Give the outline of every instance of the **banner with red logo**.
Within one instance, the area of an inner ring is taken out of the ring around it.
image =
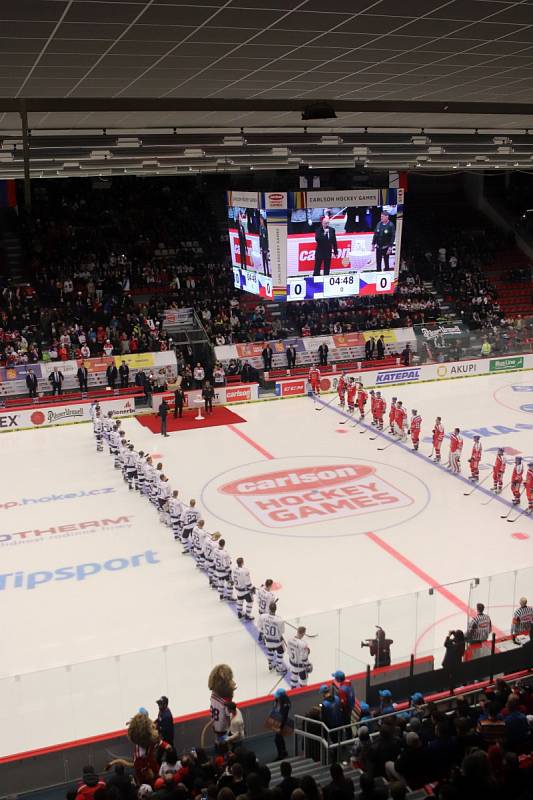
[[[331,261],[331,271],[353,272],[368,271],[374,271],[376,261],[372,246],[373,233],[338,233],[336,237],[337,247],[337,255],[332,254]],[[303,233],[301,234],[290,234],[287,238],[287,273],[289,277],[297,277],[303,275],[312,275],[315,264],[316,241],[314,233]],[[391,271],[395,269],[394,247],[389,259]]]
[[[53,405],[19,410],[15,409],[6,410],[5,413],[0,412],[0,431],[35,428],[79,422],[88,422],[91,418],[91,402],[81,402],[75,403]],[[106,415],[111,410],[116,417],[133,416],[136,412],[134,398],[117,397],[99,401],[102,415]]]
[[[306,393],[307,389],[307,381],[304,377],[300,379],[294,379],[284,380],[276,382],[275,389],[276,395],[283,398],[285,397],[302,395]]]

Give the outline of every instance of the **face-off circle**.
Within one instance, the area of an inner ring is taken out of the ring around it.
[[[510,410],[533,416],[533,376],[520,381],[518,375],[515,379],[495,390],[493,394],[493,399],[500,405]]]
[[[371,530],[377,532],[404,524],[424,510],[430,497],[428,488],[418,477],[389,464],[366,459],[322,455],[286,458],[248,463],[217,475],[206,484],[202,493],[202,506],[211,514],[229,526],[268,535],[301,538],[314,538],[361,535]]]

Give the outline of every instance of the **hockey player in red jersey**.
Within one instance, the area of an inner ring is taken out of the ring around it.
[[[348,413],[353,415],[355,406],[355,400],[357,389],[354,379],[350,377],[347,387],[347,397]]]
[[[528,468],[524,484],[528,505],[527,513],[530,514],[533,512],[533,462],[528,464]]]
[[[503,448],[499,448],[493,468],[493,491],[498,494],[502,491],[503,481],[503,476],[505,471],[506,465],[504,457],[504,452]]]
[[[513,505],[519,505],[520,503],[521,492],[523,477],[523,465],[521,456],[516,456],[511,481],[511,488],[513,496]]]
[[[319,368],[315,366],[311,366],[308,378],[313,394],[318,395],[320,394],[320,377],[321,377]]]
[[[460,434],[460,429],[456,427],[450,436],[450,451],[448,468],[451,468],[453,472],[457,474],[461,472],[460,459],[463,446],[463,440]]]
[[[476,482],[479,480],[479,466],[482,455],[482,447],[479,434],[474,437],[471,455],[469,459],[471,473],[470,478],[471,481]]]
[[[444,429],[441,422],[441,418],[440,416],[436,418],[434,427],[433,432],[433,447],[435,455],[434,457],[436,462],[440,462],[441,458],[441,449],[442,443],[444,436]]]
[[[396,408],[396,404],[397,398],[393,397],[391,401],[389,412],[389,419],[390,433],[394,435],[395,412]]]
[[[377,425],[376,406],[376,395],[374,390],[370,390],[369,394],[370,398],[370,407],[372,419],[371,423],[374,427]]]
[[[343,410],[345,406],[345,399],[347,383],[346,380],[346,374],[343,370],[339,379],[337,386],[337,390],[339,398],[339,405]]]
[[[378,430],[382,431],[383,429],[384,416],[386,409],[386,401],[382,397],[380,391],[377,390],[375,404],[376,402],[376,422]]]
[[[402,401],[397,401],[395,407],[395,417],[393,427],[395,435],[399,437],[401,441],[405,441],[407,435],[406,432],[406,427],[407,413],[403,406]]]
[[[416,409],[412,409],[412,415],[410,423],[410,427],[409,432],[411,436],[414,451],[418,451],[419,447],[419,441],[421,429],[421,425],[422,419],[418,413]]]
[[[363,420],[365,416],[365,406],[367,401],[368,395],[367,391],[364,388],[362,383],[359,383],[357,395],[357,404],[360,416],[360,420]]]

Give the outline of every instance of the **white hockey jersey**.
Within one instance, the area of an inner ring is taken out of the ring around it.
[[[259,629],[263,636],[264,641],[267,647],[279,646],[283,640],[285,625],[283,621],[279,616],[268,613],[260,615],[259,622]]]
[[[169,499],[171,493],[171,489],[169,481],[164,481],[160,480],[158,488],[158,500],[165,502]]]
[[[196,523],[200,517],[200,513],[195,507],[185,506],[182,513],[181,521],[184,529],[192,530]]]
[[[289,660],[291,666],[299,668],[307,666],[309,660],[310,650],[304,639],[295,636],[288,640],[287,645]]]
[[[169,511],[171,518],[176,519],[180,519],[183,511],[183,503],[179,498],[175,497],[170,497],[169,502]]]
[[[268,590],[262,585],[257,591],[257,598],[258,610],[259,614],[264,614],[268,612],[270,604],[276,600],[274,593]]]
[[[233,580],[235,588],[238,593],[245,593],[249,592],[252,588],[252,583],[250,573],[248,569],[244,567],[235,567],[233,574]]]
[[[214,557],[215,569],[217,573],[224,574],[230,572],[231,566],[231,557],[229,553],[225,550],[219,547],[214,550]]]

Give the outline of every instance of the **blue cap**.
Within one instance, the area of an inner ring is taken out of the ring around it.
[[[345,673],[341,670],[338,670],[332,674],[332,678],[333,677],[338,681],[344,681],[346,676],[345,677]]]
[[[379,695],[381,698],[385,698],[389,699],[392,698],[392,694],[391,694],[390,690],[386,689],[385,690],[381,690],[379,691]]]
[[[319,693],[322,694],[328,693],[329,691],[329,686],[325,684],[322,684],[319,689]]]
[[[286,694],[286,690],[284,688],[280,687],[274,692],[274,697],[277,698],[278,698]]]
[[[366,713],[370,711],[370,705],[365,702],[361,702],[360,705],[361,712],[362,712]]]
[[[411,698],[412,703],[422,703],[424,702],[424,698],[421,692],[416,692],[411,696],[410,700]]]
[[[149,713],[147,709],[143,707],[141,707],[138,709],[138,713],[143,714],[147,716],[149,716]]]

